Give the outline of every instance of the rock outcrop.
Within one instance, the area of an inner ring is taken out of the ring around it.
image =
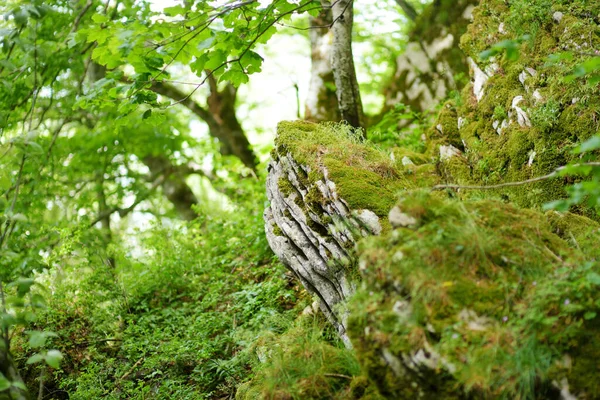
[[[443,0],[430,5],[425,10],[415,21],[415,26],[409,35],[408,43],[404,51],[395,61],[395,74],[384,92],[385,100],[384,112],[390,109],[396,104],[401,103],[410,106],[411,110],[421,112],[432,110],[454,90],[460,90],[464,86],[468,72],[467,58],[458,46],[461,37],[465,32],[472,19],[472,12],[479,0]],[[457,81],[457,77],[463,79]]]
[[[573,145],[597,133],[600,110],[600,88],[562,78],[584,59],[584,49],[600,49],[598,24],[599,4],[582,0],[556,1],[551,8],[542,0],[532,2],[485,0],[473,12],[474,20],[461,42],[471,67],[471,80],[458,99],[444,103],[438,118],[427,134],[425,150],[394,149],[392,155],[358,139],[345,125],[320,125],[301,122],[280,124],[268,180],[269,207],[265,213],[267,236],[274,251],[321,302],[321,308],[347,343],[353,345],[365,373],[385,398],[459,399],[515,398],[600,399],[599,369],[600,349],[600,304],[596,295],[600,286],[600,227],[597,214],[583,206],[572,213],[541,212],[541,204],[565,196],[566,178],[540,180],[530,184],[486,190],[430,191],[437,183],[484,185],[523,180],[544,175],[575,159]],[[483,61],[478,55],[499,41],[519,39],[517,47],[522,56],[515,62],[501,54]],[[550,54],[573,49],[571,56],[551,65],[548,61]]]
[[[318,296],[322,310],[348,344],[345,329],[346,312],[338,307],[354,293],[353,273],[354,247],[359,238],[389,230],[387,214],[395,202],[397,190],[415,187],[410,178],[400,178],[407,171],[420,169],[414,164],[409,168],[391,160],[389,156],[360,142],[348,126],[322,125],[303,122],[280,123],[272,161],[269,165],[267,190],[270,206],[265,210],[266,233],[271,247],[285,265],[290,268],[311,294]]]

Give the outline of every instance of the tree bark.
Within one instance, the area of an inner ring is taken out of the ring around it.
[[[310,28],[309,33],[311,48],[311,75],[308,94],[305,106],[305,119],[313,122],[330,121],[340,121],[340,112],[335,89],[335,83],[331,57],[333,47],[332,44],[332,33],[330,29],[333,19],[332,13],[330,8],[324,8],[318,17],[309,17]]]
[[[206,123],[209,128],[209,134],[219,140],[221,155],[232,155],[240,159],[245,166],[256,172],[257,161],[249,142],[235,114],[235,104],[237,93],[237,89],[231,85],[227,85],[223,90],[219,91],[214,78],[209,78],[211,92],[208,99],[208,109],[204,108],[175,86],[160,82],[154,83],[151,89],[155,92],[176,101],[187,108]]]
[[[164,173],[166,176],[161,186],[165,195],[169,201],[175,208],[179,215],[183,220],[190,221],[195,219],[198,216],[192,208],[198,204],[198,200],[191,189],[185,181],[187,175],[179,168],[173,165],[167,157],[161,155],[157,156],[147,156],[143,158],[144,163],[148,166],[153,176],[157,176]]]
[[[364,118],[362,105],[353,58],[352,47],[353,5],[353,0],[337,0],[332,4],[333,25],[332,29],[333,33],[333,40],[332,63],[336,87],[336,92],[342,119],[346,121],[351,125],[355,127],[364,127]]]
[[[396,0],[396,2],[410,20],[415,21],[418,15],[418,14],[413,6],[405,0]]]

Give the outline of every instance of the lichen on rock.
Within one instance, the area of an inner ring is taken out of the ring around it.
[[[582,306],[572,307],[564,296],[575,296],[553,290],[559,280],[575,280],[592,272],[583,253],[557,234],[555,215],[521,209],[495,201],[464,202],[438,194],[418,191],[406,194],[397,207],[414,221],[382,236],[360,241],[359,254],[363,283],[350,304],[349,335],[361,362],[382,393],[391,398],[530,398],[533,393],[550,395],[558,390],[553,383],[566,379],[571,385],[571,392],[586,398],[596,398],[600,393],[597,383],[584,383],[573,371],[559,365],[562,359],[570,356],[573,366],[589,366],[591,361],[584,351],[591,351],[590,338],[599,335],[597,323],[584,320]],[[599,225],[586,218],[576,217],[570,221],[579,233],[600,239]],[[594,285],[586,284],[578,297],[592,309]],[[570,229],[564,223],[562,237],[570,237]],[[578,320],[577,327],[570,325]]]
[[[423,174],[413,173],[417,166],[406,166],[392,160],[388,155],[362,143],[348,126],[331,124],[317,124],[302,122],[283,122],[279,124],[277,139],[267,181],[267,191],[270,205],[265,212],[266,232],[271,247],[279,257],[295,274],[309,291],[319,298],[322,310],[338,330],[341,336],[345,338],[345,312],[335,309],[354,292],[352,254],[355,243],[363,236],[390,231],[387,215],[394,203],[399,191],[416,187],[415,179]]]
[[[600,88],[562,79],[582,58],[580,54],[553,64],[547,58],[558,51],[600,47],[597,19],[600,3],[581,0],[514,2],[483,0],[473,12],[473,22],[460,42],[471,62],[471,81],[458,96],[442,105],[436,122],[428,130],[423,152],[398,147],[384,153],[344,125],[289,122],[280,123],[267,184],[270,206],[265,213],[267,236],[274,251],[320,302],[321,308],[349,347],[352,343],[363,370],[384,398],[462,399],[471,398],[533,398],[599,399],[600,303],[596,296],[600,285],[600,217],[584,207],[571,210],[575,213],[541,212],[543,203],[563,197],[566,178],[541,179],[533,183],[482,190],[480,186],[521,181],[546,175],[578,157],[572,150],[575,144],[597,133],[600,110]],[[501,55],[483,61],[477,55],[501,40],[520,39],[521,58],[514,62]],[[478,190],[430,191],[439,182],[478,186]]]

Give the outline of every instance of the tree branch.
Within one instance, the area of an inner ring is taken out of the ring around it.
[[[404,12],[408,18],[412,21],[415,21],[418,15],[418,14],[414,7],[409,3],[405,0],[396,0],[396,2]]]
[[[482,190],[495,189],[520,186],[541,181],[548,179],[554,178],[559,176],[560,172],[567,168],[567,166],[563,166],[556,169],[551,173],[541,176],[522,181],[510,182],[492,185],[486,185],[482,186],[476,185],[465,185],[447,184],[435,185],[431,190],[433,191],[447,189],[453,189],[458,190],[462,189],[469,190]],[[600,162],[590,162],[588,163],[576,164],[571,167],[590,166],[600,166]]]

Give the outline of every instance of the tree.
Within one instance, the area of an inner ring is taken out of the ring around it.
[[[352,49],[353,5],[353,0],[339,0],[332,3],[333,35],[332,65],[336,87],[336,92],[341,115],[342,119],[348,122],[352,126],[357,127],[364,127],[364,118],[361,99],[356,74]]]

